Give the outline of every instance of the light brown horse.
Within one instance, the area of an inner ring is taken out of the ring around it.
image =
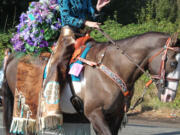
[[[140,69],[127,58],[118,48],[120,48],[138,64],[143,70],[148,70],[151,75],[159,75],[162,57],[164,53],[161,53],[155,57],[150,63],[148,60],[163,48],[169,36],[169,35],[162,33],[153,32],[149,32],[144,34],[116,41],[117,46],[107,42],[102,43],[96,42],[92,42],[92,47],[87,55],[87,59],[92,61],[97,62],[106,48],[105,54],[102,60],[102,63],[115,73],[122,78],[131,94],[128,102],[129,104],[133,94],[134,85],[136,81],[143,73]],[[77,95],[82,99],[84,106],[84,114],[88,120],[89,120],[97,134],[104,135],[117,135],[118,131],[121,126],[122,121],[125,113],[125,104],[126,106],[125,98],[117,84],[108,77],[102,72],[98,68],[85,65],[83,74],[81,76],[81,82],[74,82],[73,85]],[[8,64],[6,69],[5,78],[3,85],[4,97],[4,120],[7,131],[9,130],[10,124],[12,119],[13,105],[13,95],[15,91],[16,85],[16,76],[18,59],[12,56],[8,59]],[[168,49],[165,65],[165,77],[169,73],[175,70],[178,64],[175,58],[177,52]],[[62,111],[68,113],[77,113],[71,107],[69,100],[71,93],[68,91],[69,87],[69,82],[68,82],[61,95]],[[163,82],[164,85],[158,85],[159,93],[159,99],[164,94],[166,82]],[[41,67],[42,63],[37,62],[36,66]],[[174,100],[174,95],[168,95]],[[39,76],[37,76],[33,79],[38,80]],[[179,39],[176,45],[180,43]],[[157,85],[160,81],[157,79]],[[34,91],[30,94],[33,95]]]

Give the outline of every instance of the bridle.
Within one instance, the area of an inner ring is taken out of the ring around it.
[[[166,43],[162,49],[152,56],[150,57],[148,61],[149,61],[149,65],[153,60],[153,59],[161,54],[162,54],[161,63],[159,73],[158,75],[151,75],[151,78],[154,80],[156,80],[156,84],[157,84],[164,88],[165,86],[165,82],[166,80],[175,81],[179,81],[179,79],[175,79],[166,77],[165,72],[166,72],[165,69],[165,63],[167,58],[167,54],[168,50],[170,50],[175,51],[175,52],[179,50],[179,48],[177,47],[170,47],[171,42],[171,38],[169,37],[167,41],[166,42]]]

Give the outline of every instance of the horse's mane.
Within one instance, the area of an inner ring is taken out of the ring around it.
[[[151,46],[151,44],[154,40],[154,42],[158,42],[159,43],[154,43],[157,45],[153,47],[159,47],[157,46],[161,47],[166,44],[165,43],[170,36],[172,40],[172,46],[180,47],[180,38],[178,38],[178,33],[175,33],[171,35],[167,33],[159,32],[147,32],[142,34],[132,36],[122,39],[118,40],[114,40],[118,46],[124,50],[125,50],[129,49],[128,50],[135,45],[138,45],[140,43],[149,43],[147,42],[151,43],[148,45]],[[99,48],[103,49],[105,45],[106,46],[113,46],[111,47],[115,46],[109,41],[110,42],[96,42],[95,40],[96,45],[99,45]]]
[[[151,36],[151,35],[155,37],[159,37],[166,38],[170,37],[170,35],[166,33],[160,32],[148,32],[140,34],[127,37],[122,39],[117,40],[113,40],[117,43],[119,43],[132,41],[136,39],[139,39],[147,36]],[[103,45],[110,43],[111,42],[100,42],[94,41],[97,43]]]
[[[132,36],[122,39],[118,40],[115,41],[119,42],[117,41],[123,41],[131,39],[139,38],[148,36],[153,35],[151,36],[156,36],[169,37],[170,35],[166,33],[160,32],[147,32],[145,33],[144,33]]]
[[[151,35],[156,37],[157,36],[161,37],[164,38],[162,37],[167,38],[169,37],[172,36],[167,33],[159,32],[147,32],[142,34],[141,34],[128,37],[123,39],[117,40],[115,41],[117,42],[121,42],[135,39],[143,37],[150,36]],[[177,42],[176,40],[175,44],[176,45],[180,46],[180,38],[177,38]]]

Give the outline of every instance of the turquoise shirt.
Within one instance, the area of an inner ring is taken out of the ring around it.
[[[88,19],[90,20],[94,20],[95,16],[94,18],[95,11],[92,5],[92,4],[91,0],[58,0],[58,2],[60,6],[61,23],[63,27],[64,26],[67,25],[72,26],[76,28],[80,28],[84,26],[84,22]]]

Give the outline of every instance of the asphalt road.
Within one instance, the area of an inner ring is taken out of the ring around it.
[[[155,122],[137,119],[132,119],[132,117],[129,121],[129,122],[126,127],[121,130],[118,135],[180,135],[180,122],[173,123],[163,122]],[[5,135],[4,128],[2,122],[2,113],[0,110],[0,135]]]

